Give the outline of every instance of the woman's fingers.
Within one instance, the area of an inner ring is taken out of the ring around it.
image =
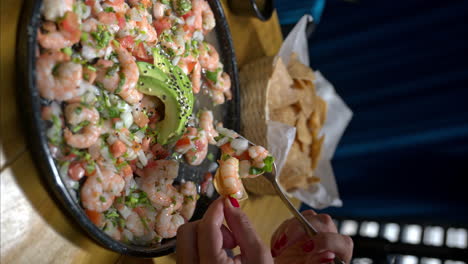
[[[197,230],[198,251],[200,260],[200,263],[209,263],[215,261],[220,261],[219,257],[220,258],[224,252],[222,248],[223,246],[223,237],[221,229],[224,220],[223,205],[223,200],[224,199],[220,198],[213,202],[205,213],[203,219],[199,222]]]
[[[311,239],[303,244],[302,247],[305,248],[308,244],[311,253],[310,256],[316,260],[324,262],[324,258],[331,258],[333,259],[335,255],[339,257],[347,263],[351,260],[353,248],[353,242],[351,238],[347,236],[334,233],[319,233]]]
[[[236,247],[237,245],[237,243],[231,231],[224,225],[221,226],[221,231],[223,238],[223,248],[226,249],[232,249]]]
[[[177,231],[176,249],[177,251],[177,263],[186,264],[190,264],[194,263],[195,264],[199,263],[198,259],[197,236],[197,230],[199,221],[193,221],[195,222],[190,222],[181,226]]]
[[[241,250],[241,254],[242,263],[273,263],[271,256],[257,234],[246,215],[237,207],[238,205],[237,201],[230,202],[230,198],[224,198],[224,215],[227,223],[235,239]],[[233,203],[237,206],[236,207],[232,205]],[[236,262],[239,258],[238,256]]]

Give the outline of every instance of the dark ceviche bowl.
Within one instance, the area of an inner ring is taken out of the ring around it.
[[[158,257],[174,252],[176,238],[164,239],[158,244],[150,246],[140,246],[132,244],[128,244],[115,240],[106,234],[91,222],[78,202],[75,195],[67,188],[67,184],[61,177],[49,147],[46,132],[46,122],[41,119],[41,106],[49,103],[40,96],[36,82],[36,68],[37,38],[38,30],[41,25],[41,6],[43,1],[26,0],[24,4],[18,32],[17,61],[17,79],[20,86],[18,90],[17,97],[23,116],[25,129],[29,132],[28,140],[36,165],[39,169],[45,186],[59,202],[68,217],[72,218],[89,236],[103,246],[118,253],[141,257]],[[224,70],[231,78],[232,99],[224,104],[213,109],[214,114],[227,128],[239,130],[240,122],[239,118],[240,104],[237,66],[231,37],[221,3],[217,0],[207,0],[213,12],[216,22],[215,30],[211,34],[220,54],[220,58],[224,66]],[[180,163],[179,173],[176,182],[183,180],[194,181],[198,187],[202,183],[204,172],[210,169],[211,163],[206,160],[199,166],[195,167]],[[209,205],[217,196],[216,192],[209,195],[200,195],[194,214],[190,222],[201,218]],[[219,155],[218,150],[210,147],[210,152],[215,156]],[[204,105],[196,105],[195,108],[200,108]]]

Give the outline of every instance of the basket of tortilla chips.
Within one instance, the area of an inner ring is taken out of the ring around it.
[[[260,145],[267,146],[267,121],[272,120],[296,127],[296,136],[284,166],[281,170],[279,182],[286,191],[292,191],[296,189],[305,189],[321,180],[314,173],[318,163],[322,146],[324,141],[324,136],[319,136],[320,131],[326,120],[327,104],[323,99],[317,96],[314,83],[315,77],[313,70],[299,61],[293,52],[288,65],[284,64],[281,58],[267,57],[257,60],[241,68],[240,78],[242,87],[241,92],[242,125],[241,129],[246,138]],[[262,177],[250,179],[245,179],[244,184],[249,192],[259,194],[276,194],[272,185]]]

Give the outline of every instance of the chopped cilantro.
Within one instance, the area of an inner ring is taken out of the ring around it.
[[[114,64],[110,67],[108,68],[106,72],[106,76],[112,76],[116,74],[120,69],[120,68],[119,64],[116,63]]]
[[[76,133],[82,129],[84,127],[90,124],[91,123],[87,120],[84,121],[80,123],[76,126],[72,128],[72,132],[75,133]]]
[[[250,167],[249,172],[249,174],[253,175],[257,175],[262,173],[265,171],[262,168]]]
[[[82,32],[81,37],[80,36],[81,41],[85,41],[84,42],[88,40],[89,36],[90,35],[86,32]]]
[[[229,155],[227,154],[222,154],[221,159],[221,160],[225,161],[232,156]]]
[[[219,68],[217,69],[215,70],[217,71],[206,71],[206,74],[205,74],[207,78],[208,79],[215,83],[217,82],[219,72],[223,69]]]
[[[183,15],[190,11],[192,9],[192,5],[190,0],[176,0],[172,2],[173,4],[173,8],[179,16]]]
[[[72,53],[72,51],[71,47],[64,47],[66,48],[62,48],[61,51],[67,55],[70,56]]]
[[[105,27],[101,25],[98,25],[98,29],[96,32],[92,32],[91,34],[96,41],[96,46],[99,50],[100,49],[107,47],[108,44],[112,37],[112,34],[108,31],[107,31]]]
[[[96,68],[90,65],[86,65],[86,68],[94,72],[98,71],[97,70]]]
[[[107,7],[103,9],[105,10],[103,11],[108,12],[115,12],[114,8],[112,7]]]
[[[264,159],[263,163],[265,164],[263,168],[264,171],[267,172],[271,172],[273,168],[274,161],[274,157],[270,156],[268,156],[268,157]]]
[[[207,160],[214,161],[214,157],[213,153],[208,153],[207,158],[209,159]]]
[[[79,106],[75,108],[74,112],[79,115],[80,113],[81,115],[82,110],[83,110],[81,106]]]
[[[102,196],[101,197],[100,195],[99,200],[104,203],[105,201],[106,203],[106,198]]]
[[[116,88],[115,93],[117,93],[117,94],[121,92],[122,90],[122,88],[126,81],[126,76],[123,74],[118,75],[120,76],[120,78],[117,89]]]

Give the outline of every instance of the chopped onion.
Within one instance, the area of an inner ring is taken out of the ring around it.
[[[139,159],[139,160],[143,166],[143,167],[147,165],[148,161],[145,155],[143,150],[140,149],[137,153],[137,155]]]
[[[129,229],[124,229],[122,233],[122,235],[130,241],[133,241],[133,233],[128,230]]]
[[[230,138],[226,136],[222,138],[216,143],[216,146],[220,147],[221,146],[229,142]]]
[[[145,133],[142,131],[140,130],[134,133],[135,140],[137,143],[141,143],[144,137],[145,137]]]
[[[106,146],[105,146],[101,148],[100,152],[102,157],[107,161],[113,162],[112,161],[112,159],[110,155],[109,148]]]
[[[127,155],[126,160],[133,160],[137,158],[137,156],[135,152],[132,148],[127,148],[127,153],[126,151]]]
[[[236,150],[236,155],[241,155],[244,151],[248,149],[249,145],[248,141],[245,139],[241,138],[237,138],[231,141],[231,147]]]
[[[174,66],[178,65],[179,62],[181,58],[180,56],[176,56],[172,61],[172,63]]]
[[[123,142],[128,146],[132,146],[133,145],[131,141],[127,136],[122,133],[118,133],[119,139]]]
[[[130,15],[130,19],[134,21],[142,21],[142,19],[141,15],[138,10],[137,8],[132,8],[129,13]]]
[[[231,138],[234,139],[238,137],[239,136],[235,131],[222,127],[217,127],[217,131],[221,134]]]
[[[195,31],[193,34],[193,39],[198,41],[200,41],[198,42],[203,41],[204,37],[202,32],[200,31]]]
[[[109,145],[110,145],[114,144],[117,140],[117,137],[115,135],[111,134],[107,137],[107,140],[106,140]]]
[[[187,18],[186,21],[187,25],[191,26],[194,25],[195,20],[195,16],[191,16]]]
[[[115,124],[115,129],[119,130],[123,128],[124,126],[124,122],[122,121],[117,121]]]
[[[121,117],[122,120],[126,128],[130,128],[131,124],[132,126],[133,120],[133,116],[131,112],[123,112],[120,117]]]
[[[150,152],[146,155],[147,159],[147,160],[151,160],[153,158],[153,154]]]
[[[124,219],[127,219],[130,214],[132,213],[132,210],[126,206],[124,206],[126,205],[122,206],[120,210],[118,210],[121,215]]]

